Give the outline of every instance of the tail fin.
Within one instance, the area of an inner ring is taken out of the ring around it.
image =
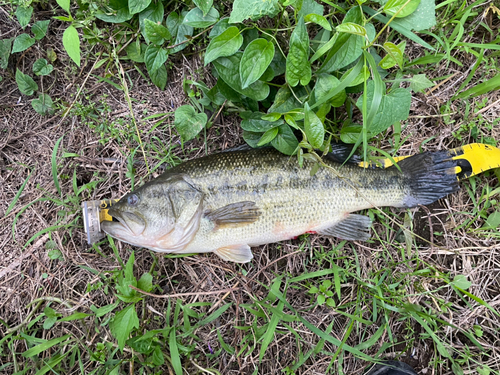
[[[403,201],[401,207],[414,207],[420,205],[427,205],[449,194],[459,190],[458,180],[455,171],[455,167],[457,167],[457,161],[451,159],[448,151],[439,151],[437,152],[427,152],[407,158],[398,162],[398,165],[406,178],[404,182],[409,188],[409,193]],[[390,169],[398,168],[395,166],[391,166]]]

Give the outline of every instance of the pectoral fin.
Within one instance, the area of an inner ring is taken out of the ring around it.
[[[235,245],[231,246],[220,248],[214,252],[225,261],[230,261],[238,263],[247,263],[253,259],[253,255],[249,246],[247,245]]]
[[[323,229],[318,231],[318,234],[326,236],[332,236],[347,240],[360,240],[365,241],[370,238],[371,219],[366,216],[355,214],[349,214],[345,219],[337,223],[331,227]]]
[[[223,226],[234,226],[250,224],[256,221],[261,214],[261,210],[257,207],[255,202],[249,201],[241,201],[224,206],[215,210],[205,211],[204,217],[214,222],[217,229]]]

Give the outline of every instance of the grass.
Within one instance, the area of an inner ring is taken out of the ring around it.
[[[369,210],[376,222],[372,241],[363,244],[303,235],[299,239],[254,249],[255,261],[245,265],[229,264],[213,256],[166,256],[143,250],[130,251],[131,247],[108,238],[89,248],[85,245],[80,208],[81,200],[118,197],[181,161],[243,144],[237,114],[245,104],[214,100],[200,82],[211,88],[215,82],[211,71],[203,66],[204,34],[190,42],[183,56],[171,57],[167,89],[163,91],[151,85],[145,68],[122,57],[128,35],[137,32],[122,22],[103,29],[91,16],[86,15],[75,9],[74,17],[86,27],[81,29],[84,64],[79,69],[65,56],[61,41],[67,21],[55,21],[50,43],[57,47],[58,60],[52,61],[58,74],[43,77],[38,81],[55,100],[58,112],[47,120],[29,107],[18,108],[19,92],[11,69],[1,70],[7,129],[0,132],[0,245],[3,249],[0,272],[0,372],[8,374],[78,373],[85,374],[241,374],[303,374],[307,373],[360,374],[371,364],[386,358],[399,359],[428,374],[500,374],[498,342],[500,316],[498,312],[499,201],[498,169],[463,181],[461,191],[425,209],[402,211],[394,209]],[[380,149],[392,155],[450,148],[473,142],[498,145],[498,109],[490,104],[498,102],[498,17],[491,4],[481,0],[473,2],[445,1],[437,5],[437,27],[417,35],[433,48],[434,52],[408,40],[403,70],[393,69],[394,87],[399,87],[405,75],[425,74],[435,85],[412,97],[412,117],[372,139],[364,132],[370,147],[365,148],[367,156],[377,156]],[[209,123],[192,142],[183,142],[173,125],[175,109],[189,102],[199,111],[210,108]],[[23,32],[14,15],[16,4],[3,2],[0,17],[0,34],[11,38]],[[338,137],[342,121],[361,121],[353,100],[338,111],[330,129]],[[44,55],[45,45],[39,41],[19,59],[27,65]],[[388,27],[376,41],[399,43],[404,39],[398,31]],[[288,18],[282,24],[287,39],[293,28]],[[367,123],[372,122],[375,109],[365,109]],[[92,3],[77,2],[77,8],[92,7]],[[263,24],[260,30],[274,31]]]

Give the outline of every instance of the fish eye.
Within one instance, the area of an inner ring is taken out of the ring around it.
[[[136,205],[139,201],[138,195],[132,194],[127,199],[128,204],[132,206]]]

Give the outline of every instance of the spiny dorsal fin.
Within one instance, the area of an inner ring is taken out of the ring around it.
[[[214,210],[209,210],[204,213],[204,217],[215,223],[217,229],[223,226],[234,226],[250,224],[256,221],[262,213],[256,205],[256,203],[251,201],[241,201],[224,206]]]

